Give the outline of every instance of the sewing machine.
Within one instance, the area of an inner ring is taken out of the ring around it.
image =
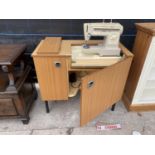
[[[120,50],[119,45],[120,35],[122,34],[123,30],[123,26],[118,23],[85,23],[84,26],[84,33],[85,43],[82,50],[83,50],[84,53],[91,54],[99,54],[101,56],[119,56],[120,54]],[[99,46],[89,46],[87,43],[90,39],[93,36],[104,36],[103,43],[98,45]]]
[[[120,35],[122,34],[123,30],[123,26],[118,23],[85,23],[84,26],[84,32],[85,44],[83,45],[76,46],[72,46],[72,67],[98,67],[109,66],[113,64],[118,62],[122,57],[120,55],[120,51],[119,45]],[[95,36],[104,37],[103,42],[101,39],[101,42],[95,45],[90,43],[91,40],[90,40],[92,36]]]

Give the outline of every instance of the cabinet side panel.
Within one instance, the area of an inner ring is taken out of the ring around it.
[[[35,68],[37,76],[38,82],[39,82],[40,92],[42,100],[46,100],[51,98],[55,95],[51,92],[53,92],[53,88],[52,90],[53,84],[52,86],[53,81],[51,81],[49,77],[50,77],[51,72],[49,70],[48,65],[48,61],[43,57],[34,57],[33,60],[34,60]]]
[[[141,74],[142,70],[146,57],[148,51],[152,38],[153,37],[141,31],[138,31],[136,37],[133,49],[133,52],[134,56],[132,64],[130,70],[128,78],[125,89],[125,94],[127,98],[128,98],[131,103],[138,83],[139,78]]]

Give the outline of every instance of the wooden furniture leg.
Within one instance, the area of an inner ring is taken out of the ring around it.
[[[6,64],[6,66],[4,65],[3,64],[2,69],[3,72],[8,74],[9,84],[9,85],[6,90],[9,91],[16,91],[15,82],[14,77],[12,71],[13,70],[12,66],[9,66],[9,68]]]
[[[23,120],[22,121],[24,125],[27,125],[29,123],[30,119],[30,117],[28,116]]]
[[[32,105],[33,104],[29,104],[27,107],[27,110],[26,115],[24,119],[22,119],[23,124],[26,125],[28,124],[30,120],[29,113],[30,109]],[[33,94],[31,98],[30,103],[31,103],[36,100],[37,100],[38,96],[37,90],[36,89],[33,83],[31,83],[32,91],[33,89]]]

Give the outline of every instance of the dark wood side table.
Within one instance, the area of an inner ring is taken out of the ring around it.
[[[29,116],[29,112],[32,104],[37,97],[37,92],[35,87],[32,82],[28,82],[26,81],[29,74],[31,70],[31,68],[25,61],[24,63],[23,54],[26,48],[26,45],[22,44],[12,44],[14,45],[2,44],[4,45],[0,45],[0,118],[18,118],[22,120],[24,124],[28,124],[29,120],[30,120]]]

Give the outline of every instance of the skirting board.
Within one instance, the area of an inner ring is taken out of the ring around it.
[[[142,104],[138,104],[134,103],[135,104],[132,103],[131,105],[131,103],[125,94],[123,94],[123,98],[122,99],[127,110],[130,111],[137,111],[135,112],[144,111],[154,111],[155,109],[155,103],[153,104],[154,103],[150,104],[146,103]]]

